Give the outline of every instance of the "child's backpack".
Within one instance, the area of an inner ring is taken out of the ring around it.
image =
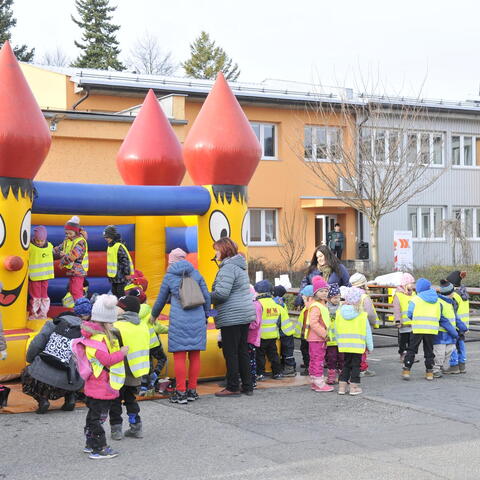
[[[64,370],[70,370],[70,362],[72,358],[72,352],[71,343],[73,339],[81,337],[80,326],[71,326],[68,322],[60,320],[56,325],[43,351],[39,355],[45,363],[57,368]]]
[[[180,302],[183,309],[185,310],[192,309],[199,306],[203,305],[205,303],[205,299],[199,285],[191,276],[187,276],[183,275],[179,291]]]

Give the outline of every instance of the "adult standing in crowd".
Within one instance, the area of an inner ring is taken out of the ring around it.
[[[217,328],[221,330],[223,354],[226,362],[226,388],[214,394],[219,397],[240,396],[239,374],[242,382],[242,393],[249,395],[253,393],[252,379],[250,371],[248,345],[247,341],[250,323],[256,319],[256,313],[250,290],[250,285],[247,270],[247,263],[245,257],[239,253],[237,244],[228,237],[224,237],[213,244],[216,254],[216,260],[219,264],[219,270],[213,284],[211,296],[212,302],[217,311],[215,322]]]
[[[169,300],[171,305],[168,335],[168,351],[173,353],[176,384],[176,390],[170,399],[171,403],[187,404],[188,401],[194,401],[199,398],[196,390],[200,367],[200,351],[206,350],[206,321],[209,315],[211,302],[209,293],[204,279],[191,263],[186,260],[186,252],[179,248],[175,248],[169,255],[169,266],[163,280],[158,297],[153,307],[150,320],[152,325],[160,314],[165,305]],[[190,277],[198,283],[205,300],[205,304],[189,309],[183,309],[180,298],[180,290],[183,277]],[[189,361],[188,378],[188,391],[186,387],[187,372],[186,368],[187,352]],[[253,304],[250,294],[250,303]]]
[[[336,284],[340,287],[343,286],[350,287],[349,274],[346,268],[326,245],[320,245],[315,249],[305,277],[301,280],[300,291],[307,285],[312,285],[312,281],[313,277],[320,275],[326,280],[329,285]],[[302,296],[299,294],[295,302],[295,306],[303,306]]]
[[[340,224],[336,223],[334,226],[334,231],[329,232],[327,236],[327,244],[330,249],[339,260],[341,259],[345,244],[345,235],[341,230]]]

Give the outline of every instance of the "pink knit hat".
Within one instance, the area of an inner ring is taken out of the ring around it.
[[[400,284],[401,286],[405,286],[408,284],[414,284],[415,282],[415,280],[413,276],[409,273],[403,273],[403,274],[400,280]]]
[[[329,287],[328,283],[325,280],[322,276],[316,276],[312,278],[313,291],[314,295],[318,290],[323,289],[328,289]]]
[[[36,226],[33,231],[34,233],[34,240],[41,241],[46,241],[47,237],[47,230],[45,226],[41,225],[37,226]]]
[[[169,264],[172,264],[182,260],[186,260],[186,252],[179,248],[176,248],[170,252],[169,257]]]

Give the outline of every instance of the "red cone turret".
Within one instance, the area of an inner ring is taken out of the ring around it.
[[[15,57],[8,41],[3,46],[0,52],[0,177],[15,177],[29,179],[33,179],[40,168],[48,153],[51,142],[51,137],[46,122]]]
[[[187,136],[184,145],[184,153],[185,165],[195,184],[200,185],[236,185],[247,186],[259,162],[261,155],[261,147],[244,113],[232,92],[222,73],[219,73],[215,82]]]
[[[117,155],[117,167],[125,183],[131,185],[179,185],[185,173],[185,167],[183,163],[181,146],[169,122],[152,90],[149,90],[144,102],[124,141],[123,142]]]

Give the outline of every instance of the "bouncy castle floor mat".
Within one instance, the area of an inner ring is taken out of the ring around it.
[[[17,382],[9,382],[4,384],[11,389],[7,405],[2,410],[0,407],[0,414],[12,414],[34,412],[38,406],[36,401],[31,397],[23,393],[21,384]],[[287,387],[296,387],[310,384],[310,380],[308,376],[302,376],[298,375],[295,377],[286,377],[279,380],[268,379],[258,383],[256,389],[259,390],[270,388]],[[223,388],[219,386],[219,381],[200,382],[196,390],[200,396],[211,395]],[[138,397],[138,401],[168,399],[169,394],[156,394],[150,396]],[[64,400],[62,398],[54,401],[50,401],[50,410],[60,410]],[[83,403],[79,402],[76,407],[79,408],[86,407]]]

